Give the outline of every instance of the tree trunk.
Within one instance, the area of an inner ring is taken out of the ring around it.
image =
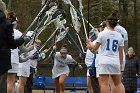
[[[62,0],[57,0],[59,9],[60,9],[64,8],[62,6],[62,2],[63,4]]]
[[[11,0],[8,1],[7,9],[10,10],[11,10]]]
[[[123,16],[124,22],[124,26],[128,31],[128,0],[122,0],[123,6]]]

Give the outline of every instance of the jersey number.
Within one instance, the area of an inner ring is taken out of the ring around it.
[[[113,40],[112,47],[112,51],[116,52],[116,51],[118,47],[118,40]],[[107,39],[107,46],[106,50],[110,51],[110,39]]]

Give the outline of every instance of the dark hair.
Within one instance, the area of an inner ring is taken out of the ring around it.
[[[61,46],[67,48],[67,44],[64,44]]]
[[[111,15],[115,17],[119,20],[120,18],[120,14],[118,10],[114,10],[114,12],[113,10]]]
[[[13,27],[14,27],[13,21],[14,23],[15,21],[18,22],[17,18],[14,12],[9,10],[7,14],[7,18],[11,23]]]
[[[113,12],[112,14],[108,16],[106,20],[109,22],[110,27],[114,28],[117,24],[118,23],[118,19],[117,15],[118,13],[117,12]]]
[[[12,11],[8,11],[7,15],[8,19],[15,17],[15,13]]]
[[[67,44],[63,44],[60,50],[60,52],[67,52]]]
[[[131,50],[133,50],[133,52],[132,56],[136,56],[136,55],[135,51],[133,47],[129,47],[127,51],[127,52]],[[128,52],[126,55],[129,56]]]

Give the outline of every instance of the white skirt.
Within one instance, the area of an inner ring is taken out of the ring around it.
[[[30,69],[26,69],[20,68],[18,70],[17,76],[29,77],[30,75]]]
[[[120,67],[120,65],[114,64],[100,64],[97,69],[99,69],[97,71],[99,72],[97,72],[100,76],[100,74],[104,74],[115,75],[121,74]]]
[[[70,71],[69,70],[68,66],[62,67],[60,67],[54,66],[52,70],[52,78],[54,79],[58,77],[63,74],[66,74],[68,76]]]
[[[96,70],[96,78],[99,78],[99,67],[97,65]]]
[[[18,66],[20,66],[16,63],[11,63],[12,69],[8,70],[8,73],[16,73],[14,74],[18,73]]]

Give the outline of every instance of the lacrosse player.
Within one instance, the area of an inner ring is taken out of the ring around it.
[[[32,50],[26,53],[21,54],[20,57],[20,62],[22,63],[19,63],[18,72],[18,74],[17,74],[19,78],[18,89],[18,93],[24,93],[24,88],[27,80],[30,75],[30,67],[35,68],[36,68],[38,58],[35,58],[38,56],[34,54],[40,47],[41,45],[41,41],[39,40],[35,40],[34,44],[32,46],[31,44],[28,46],[26,47],[32,47]]]
[[[68,63],[74,63],[76,67],[77,66],[80,66],[78,67],[82,69],[82,66],[81,65],[77,65],[79,64],[73,59],[71,55],[69,55],[67,50],[66,46],[63,46],[60,50],[60,52],[58,52],[54,53],[53,57],[54,55],[54,65],[52,71],[52,78],[54,79],[54,83],[56,88],[56,93],[64,93],[64,82],[65,80],[68,76],[70,71],[69,70]],[[53,47],[54,49],[57,47]]]
[[[110,92],[108,83],[109,81],[109,77],[110,75],[113,80],[113,84],[114,82],[116,89],[117,87],[117,93],[125,93],[125,90],[123,85],[121,81],[121,70],[123,62],[123,50],[124,42],[122,37],[120,33],[116,32],[114,29],[117,24],[117,18],[113,16],[115,15],[111,15],[107,17],[106,22],[106,26],[107,26],[105,30],[98,35],[97,40],[95,45],[94,46],[90,40],[91,39],[87,39],[87,45],[95,50],[97,50],[99,47],[100,45],[101,52],[98,54],[100,54],[99,58],[100,57],[98,61],[99,61],[98,64],[99,69],[98,70],[99,77],[100,89],[101,90],[100,93],[108,93]]]

